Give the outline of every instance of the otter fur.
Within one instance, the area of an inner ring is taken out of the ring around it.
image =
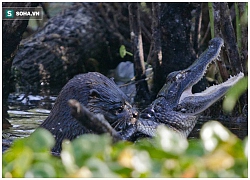
[[[48,117],[40,126],[50,131],[54,135],[56,142],[55,147],[51,150],[54,152],[60,152],[63,139],[67,139],[71,140],[75,138],[80,135],[87,133],[95,133],[91,129],[87,128],[75,119],[72,117],[70,109],[68,105],[68,100],[73,99],[77,100],[84,106],[89,109],[90,112],[103,114],[105,118],[116,131],[121,131],[125,129],[128,125],[135,123],[138,116],[138,111],[133,108],[129,103],[129,99],[119,88],[114,82],[114,81],[97,72],[89,72],[89,73],[77,75],[68,82],[62,89],[56,100],[56,101]]]

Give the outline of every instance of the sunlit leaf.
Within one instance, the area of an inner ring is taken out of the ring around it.
[[[233,157],[226,152],[222,149],[220,149],[214,152],[215,153],[210,154],[204,158],[204,162],[207,168],[212,170],[217,171],[230,168],[234,165],[235,162]]]
[[[203,141],[205,149],[208,151],[212,151],[216,148],[220,141],[228,141],[230,137],[230,133],[222,124],[217,121],[211,121],[204,124],[204,125],[201,130],[201,137]]]
[[[68,174],[70,175],[67,177],[76,178],[91,178],[93,175],[91,171],[90,171],[88,167],[82,166],[84,167],[82,167],[78,170],[72,174]]]
[[[157,135],[156,140],[164,151],[175,155],[179,155],[181,154],[187,149],[188,145],[187,139],[184,138],[180,136],[180,135],[164,126],[159,126],[157,130]]]
[[[132,165],[135,170],[139,173],[144,173],[149,172],[149,171],[151,168],[151,164],[150,157],[147,151],[135,151],[135,152],[132,158]]]
[[[62,148],[61,157],[62,162],[66,170],[69,174],[75,173],[78,169],[75,163],[75,159],[73,151],[73,148],[71,142],[68,140],[64,140],[62,144]]]
[[[133,150],[131,148],[127,148],[123,150],[119,155],[118,160],[119,164],[123,166],[128,168],[132,168],[134,166],[132,166]]]

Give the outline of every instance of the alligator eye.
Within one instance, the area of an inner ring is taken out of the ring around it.
[[[178,74],[177,74],[175,78],[178,80],[179,79],[181,79],[183,75],[180,73]]]
[[[176,80],[185,78],[186,74],[190,72],[190,70],[184,70],[186,71],[182,71],[175,76],[175,78]]]
[[[176,71],[171,73],[167,76],[166,81],[167,82],[175,82],[177,79],[177,77],[180,71]]]
[[[187,109],[183,108],[180,110],[182,113],[186,113]]]
[[[187,111],[187,109],[183,108],[179,103],[177,106],[173,108],[173,110],[178,112],[179,111],[182,113],[186,113]]]

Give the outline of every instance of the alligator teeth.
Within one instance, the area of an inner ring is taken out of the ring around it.
[[[198,96],[204,96],[202,97],[208,96],[215,93],[219,92],[220,89],[225,88],[227,89],[237,83],[240,79],[244,77],[244,75],[241,71],[239,74],[232,76],[230,74],[230,78],[226,81],[222,83],[208,87],[203,91],[198,93],[192,94],[192,87],[187,88],[182,94],[180,98],[179,99],[179,103],[181,103],[185,98],[189,97],[193,97],[193,99]]]
[[[228,80],[222,83],[208,87],[207,86],[206,90],[200,93],[192,94],[195,95],[209,94],[212,93],[219,88],[224,87],[228,87],[232,86],[237,83],[240,79],[244,77],[244,75],[241,71],[239,74],[232,76],[230,74],[230,78],[228,78]]]

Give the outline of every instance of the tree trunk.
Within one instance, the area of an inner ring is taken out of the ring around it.
[[[11,126],[7,119],[9,116],[7,112],[8,108],[8,104],[7,102],[8,96],[10,92],[10,81],[11,69],[13,58],[14,58],[19,44],[22,38],[22,35],[24,31],[25,31],[28,24],[28,20],[19,20],[15,19],[13,20],[3,20],[3,30],[2,34],[3,40],[3,45],[2,49],[3,55],[2,53],[3,62],[2,66],[3,66],[2,70],[3,70],[2,74],[3,78],[2,77],[3,82],[2,97],[3,97],[2,102],[3,102],[2,115],[2,122],[3,128],[7,128]],[[34,7],[38,5],[38,3],[16,3],[6,2],[1,5],[4,7]]]
[[[150,96],[148,87],[146,79],[145,69],[144,58],[142,40],[141,29],[140,20],[140,16],[139,3],[130,3],[128,9],[129,7],[129,16],[130,28],[131,40],[133,48],[134,65],[135,69],[135,79],[137,83],[136,84],[136,93],[135,100],[138,101],[148,104],[150,99]]]
[[[162,68],[162,47],[161,36],[162,38],[161,31],[160,23],[161,19],[161,3],[152,3],[152,28],[151,26],[152,32],[152,37],[151,46],[152,48],[149,54],[149,60],[153,67],[153,73],[154,71],[153,80],[153,87],[152,89],[153,95],[154,98],[156,95],[162,87],[162,83],[163,85],[165,83],[165,79],[163,75]]]
[[[161,19],[162,39],[163,60],[162,64],[165,77],[171,72],[187,68],[189,66],[193,63],[196,58],[196,56],[191,39],[191,18],[192,20],[191,12],[193,8],[192,4],[186,3],[162,3],[161,13],[162,13]]]

